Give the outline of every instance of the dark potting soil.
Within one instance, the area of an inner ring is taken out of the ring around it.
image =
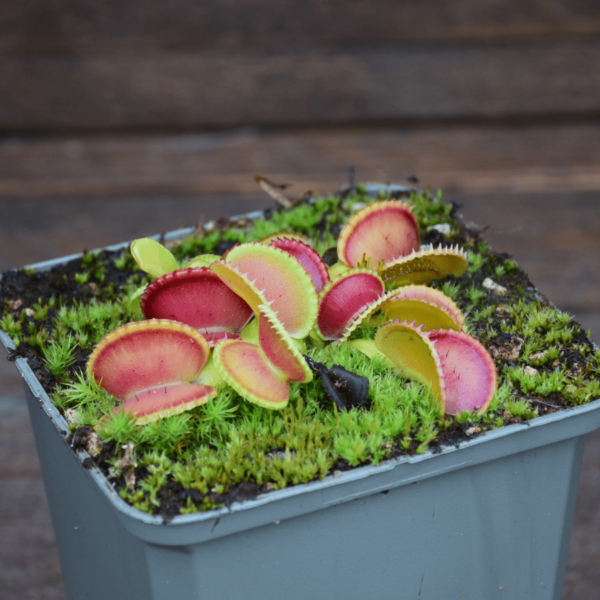
[[[22,321],[23,330],[27,330],[30,323],[51,332],[53,319],[60,306],[71,307],[87,303],[94,299],[99,301],[114,300],[132,276],[140,274],[132,261],[120,269],[114,262],[123,252],[102,251],[92,256],[87,254],[46,271],[11,270],[0,274],[0,317],[8,312]],[[248,480],[231,486],[224,495],[211,492],[203,496],[198,490],[186,489],[179,483],[168,480],[156,494],[160,504],[157,513],[167,520],[179,514],[190,500],[195,504],[225,505],[254,498],[273,489],[272,484],[259,485]],[[66,439],[76,453],[86,449],[92,455],[83,461],[86,468],[98,467],[112,482],[117,491],[146,476],[145,471],[125,462],[121,474],[111,472],[111,461],[123,454],[114,442],[102,443],[90,427],[84,425]],[[496,283],[511,290],[517,287],[547,306],[550,302],[534,288],[526,274],[519,269],[500,275],[494,270],[503,265],[510,256],[491,252],[491,258],[486,266],[469,277],[471,285],[480,286],[491,274]],[[516,366],[524,342],[517,334],[501,333],[487,340],[486,345],[495,361],[499,373],[505,365]],[[49,395],[60,382],[46,368],[39,348],[25,339],[9,354],[9,359],[26,358],[32,370]],[[451,425],[439,433],[437,439],[427,448],[438,454],[447,446],[457,446],[487,430],[474,423],[460,423],[453,418]],[[578,327],[570,345],[560,345],[561,362],[573,376],[580,375],[591,368],[572,345],[594,347],[582,328]],[[438,230],[422,231],[422,244],[472,246],[480,242],[480,231],[461,225],[461,231],[449,241]],[[529,395],[527,399],[540,415],[572,407],[561,395],[555,394],[542,398]],[[502,307],[520,298],[513,292],[497,299],[497,306],[491,317],[493,330],[501,331],[501,324],[510,324],[510,314]],[[322,402],[336,401],[340,410],[365,404],[363,382],[353,381],[352,386],[360,390],[362,399],[334,398],[324,386]],[[416,453],[420,444],[413,438],[410,447],[403,450],[398,439],[389,449],[389,459]],[[77,372],[83,372],[90,352],[79,348],[69,371],[71,377]],[[346,375],[313,366],[323,381]],[[355,468],[340,458],[331,471],[343,471]],[[338,260],[334,247],[325,252],[326,263],[333,264]],[[223,254],[234,244],[224,239],[216,248],[216,253]],[[85,284],[77,283],[76,275],[90,271],[94,273]],[[526,422],[505,412],[504,425]],[[36,312],[50,304],[52,298],[60,298],[60,305],[49,307],[46,314]],[[485,339],[489,322],[472,333]],[[462,310],[468,306],[467,300],[456,302]],[[553,365],[539,367],[540,370],[551,370]],[[329,225],[324,219],[322,229]]]
[[[87,254],[46,271],[10,270],[0,274],[0,316],[9,312],[18,320],[23,316],[22,329],[27,330],[32,323],[36,328],[52,331],[53,326],[52,322],[61,305],[68,308],[88,303],[94,299],[100,302],[113,299],[118,295],[131,276],[140,272],[133,270],[123,270],[116,267],[114,259],[122,253],[113,251],[103,251],[94,255],[93,264],[102,281],[92,278],[87,284],[79,284],[75,276],[89,269],[89,261],[84,258]],[[26,358],[32,370],[48,394],[55,388],[58,382],[45,366],[39,347],[34,346],[26,340],[22,340],[17,349],[9,354],[8,360],[14,361],[18,357]],[[90,353],[77,348],[74,362],[70,369],[71,373],[84,371]],[[34,306],[49,307],[46,315],[42,319],[36,318]],[[56,298],[60,298],[60,306],[50,307],[49,303]]]

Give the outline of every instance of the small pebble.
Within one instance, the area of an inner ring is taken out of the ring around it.
[[[490,278],[486,278],[483,282],[483,287],[499,295],[505,295],[508,293],[508,289],[496,283]]]
[[[539,371],[534,368],[530,366],[526,366],[525,368],[524,366],[524,373],[529,376],[533,377],[539,375]]]
[[[23,304],[23,303],[22,299],[18,299],[16,300],[9,300],[8,303],[9,307],[11,311],[17,311]]]
[[[442,234],[448,236],[451,234],[451,228],[450,224],[446,223],[442,223],[437,225],[431,226],[427,228],[427,231],[431,231],[433,230],[437,231]]]
[[[464,432],[468,435],[471,435],[482,432],[481,431],[481,429],[477,426],[473,426],[468,429]]]

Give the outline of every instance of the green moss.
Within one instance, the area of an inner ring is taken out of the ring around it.
[[[10,312],[6,312],[6,313],[0,321],[0,327],[12,340],[16,347],[20,342],[20,335],[22,331],[22,325],[20,321],[16,321],[14,317]]]
[[[102,416],[102,421],[98,432],[103,440],[108,441],[114,441],[120,445],[130,443],[135,443],[139,440],[140,430],[135,419],[131,413],[123,411],[122,406],[118,411],[114,412],[111,411]]]
[[[525,400],[509,400],[505,405],[505,410],[513,417],[528,420],[534,418],[538,416],[538,411],[532,409],[529,403]]]
[[[473,305],[477,305],[481,299],[487,296],[486,290],[478,286],[473,286],[467,291],[467,296],[470,301]]]
[[[64,375],[67,370],[75,361],[76,340],[69,335],[66,339],[60,340],[53,340],[43,351],[46,361],[46,366],[51,373],[59,380]]]
[[[248,234],[248,241],[256,241],[268,235],[282,231],[293,231],[314,237],[316,226],[323,221],[323,226],[325,227],[339,220],[339,200],[335,197],[329,196],[324,198],[317,199],[314,204],[302,204],[292,210],[275,212],[269,219],[257,219],[250,228]]]
[[[563,392],[567,381],[567,376],[559,371],[537,371],[534,369],[529,371],[520,367],[509,367],[506,371],[506,375],[509,381],[516,384],[523,393],[528,394],[535,393],[542,397],[547,397],[553,394],[559,394]]]
[[[81,348],[90,349],[108,333],[128,321],[135,320],[126,298],[115,302],[100,303],[94,300],[88,305],[76,305],[70,308],[61,307],[53,319],[54,337],[58,343],[63,343],[67,337],[74,336]]]
[[[448,296],[454,300],[456,300],[459,298],[460,290],[460,286],[455,283],[456,282],[450,281],[444,281],[441,286],[441,290]]]
[[[467,251],[469,265],[467,270],[470,275],[474,275],[485,263],[485,257],[480,254],[471,251]]]

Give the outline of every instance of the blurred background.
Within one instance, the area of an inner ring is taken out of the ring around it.
[[[511,253],[553,303],[574,315],[600,342],[600,3],[594,0],[305,0],[301,1],[263,0],[118,0],[3,0],[0,9],[0,271],[10,268],[273,205],[253,181],[256,174],[290,186],[289,195],[334,192],[347,183],[348,168],[355,167],[357,181],[407,182],[418,178],[420,186],[443,190],[443,199],[460,203],[465,219],[489,227],[487,237],[498,251]],[[0,358],[0,596],[6,600],[65,600],[59,562],[19,379],[12,365]],[[586,600],[597,597],[600,584],[600,435],[588,439],[562,600]]]

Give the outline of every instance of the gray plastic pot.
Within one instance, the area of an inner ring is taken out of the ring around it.
[[[585,438],[588,433],[600,427],[600,401],[496,430],[437,454],[406,457],[329,476],[324,480],[272,492],[259,498],[215,511],[177,517],[169,523],[134,509],[121,500],[99,470],[82,468],[87,452],[74,452],[67,444],[68,427],[22,357],[14,362],[22,375],[69,599],[162,600],[253,600],[356,600],[392,598],[400,600],[482,599],[499,598],[543,600],[560,599]],[[0,340],[7,349],[14,347],[7,335],[0,331]],[[62,261],[50,261],[33,267],[48,268]]]

